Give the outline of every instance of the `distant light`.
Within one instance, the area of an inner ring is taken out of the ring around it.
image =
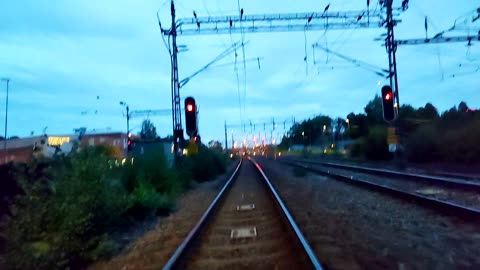
[[[69,143],[70,141],[70,137],[59,137],[51,136],[49,137],[48,138],[48,145],[53,146],[59,146],[64,144],[65,143]]]
[[[122,165],[124,165],[126,161],[126,158],[123,158],[121,162]]]
[[[281,152],[280,153],[279,151],[278,156],[281,156]]]

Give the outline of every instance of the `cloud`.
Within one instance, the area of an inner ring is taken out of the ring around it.
[[[170,59],[162,41],[155,14],[159,8],[163,27],[168,28],[170,15],[169,1],[140,1],[108,0],[92,3],[79,0],[65,1],[53,0],[47,5],[41,1],[25,0],[21,1],[8,1],[2,4],[3,14],[0,18],[0,75],[11,77],[11,131],[21,136],[49,125],[49,131],[56,133],[67,133],[76,127],[83,126],[99,128],[109,126],[116,130],[124,130],[125,122],[119,100],[126,101],[132,109],[163,109],[171,107]],[[389,62],[383,44],[373,40],[386,30],[349,29],[345,30],[307,33],[307,50],[308,76],[305,69],[305,33],[282,33],[246,34],[246,58],[263,57],[259,69],[256,61],[246,63],[246,82],[244,78],[242,50],[237,49],[238,87],[234,66],[212,68],[199,74],[180,90],[181,97],[194,96],[200,105],[201,134],[204,139],[223,138],[224,121],[234,124],[249,120],[266,121],[272,117],[284,119],[308,117],[321,113],[333,116],[344,116],[351,112],[362,112],[365,105],[379,90],[379,85],[388,83],[388,79],[382,78],[367,70],[318,49],[313,52],[310,44],[318,42],[334,51],[385,69]],[[463,43],[453,44],[409,46],[399,47],[397,53],[399,77],[400,101],[418,106],[430,102],[444,110],[464,99],[473,107],[480,107],[478,87],[480,80],[478,74],[472,73],[479,64],[480,52],[475,46],[466,48]],[[425,33],[423,26],[425,15],[429,17],[429,35],[450,27],[455,19],[473,9],[469,0],[457,1],[455,5],[445,0],[440,0],[434,7],[426,2],[412,2],[409,10],[401,15],[402,22],[395,28],[398,39],[423,37]],[[231,41],[240,41],[240,35],[213,35],[209,36],[179,37],[178,43],[188,47],[188,51],[179,55],[179,74],[181,79],[197,71],[231,45]],[[314,1],[273,1],[242,1],[242,6],[247,14],[313,11],[322,11],[325,5]],[[237,2],[211,0],[199,1],[176,1],[178,17],[191,17],[194,9],[199,15],[218,14],[225,15],[238,12]],[[362,1],[337,1],[332,3],[331,10],[353,10],[366,8]],[[163,135],[171,133],[171,117],[152,117]],[[236,56],[232,53],[216,64],[233,62]],[[80,115],[82,111],[95,111],[99,114]],[[134,119],[135,125],[139,125],[142,119]]]

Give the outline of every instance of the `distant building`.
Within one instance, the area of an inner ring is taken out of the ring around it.
[[[77,142],[80,146],[96,146],[104,144],[117,147],[122,155],[126,154],[126,148],[127,134],[119,132],[113,133],[96,133],[82,132],[82,134],[66,135],[58,136],[48,135],[14,139],[7,140],[7,162],[27,162],[31,156],[37,156],[51,157],[56,154],[61,153],[69,153],[73,147]],[[0,141],[0,164],[5,164],[5,152],[3,148],[3,141]]]

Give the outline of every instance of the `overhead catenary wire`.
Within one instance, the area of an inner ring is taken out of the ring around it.
[[[243,123],[242,104],[241,99],[240,85],[238,69],[237,62],[238,52],[237,54],[237,50],[235,47],[234,64],[234,70],[236,77],[237,87],[238,97],[239,113],[240,119],[240,123]],[[230,41],[233,45],[232,35],[230,31]]]
[[[240,17],[241,36],[242,42],[242,50],[243,64],[243,68],[244,82],[243,80],[244,86],[244,99],[243,104],[244,108],[243,112],[245,115],[246,111],[246,105],[247,85],[246,61],[245,63],[246,56],[245,53],[244,42],[245,34],[242,21],[243,21],[243,14],[244,12],[240,5],[240,0],[237,0],[238,9]]]

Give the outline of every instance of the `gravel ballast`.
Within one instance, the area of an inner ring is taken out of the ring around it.
[[[471,223],[466,223],[454,217],[443,216],[437,212],[404,200],[319,175],[309,173],[304,177],[294,177],[293,168],[277,161],[258,159],[267,175],[273,183],[322,264],[329,269],[480,269],[480,228]]]
[[[333,168],[328,166],[324,166],[320,164],[308,164],[306,166],[323,171],[344,176],[348,178],[352,177],[373,183],[398,189],[407,192],[421,195],[439,200],[456,204],[461,206],[480,210],[480,192],[478,187],[470,187],[459,185],[449,184],[445,184],[441,181],[436,181],[432,180],[428,181],[424,180],[422,181],[411,179],[407,176],[403,177],[394,177],[382,176],[371,173],[361,172],[354,170],[338,168]],[[294,161],[295,164],[305,165],[298,161]]]

